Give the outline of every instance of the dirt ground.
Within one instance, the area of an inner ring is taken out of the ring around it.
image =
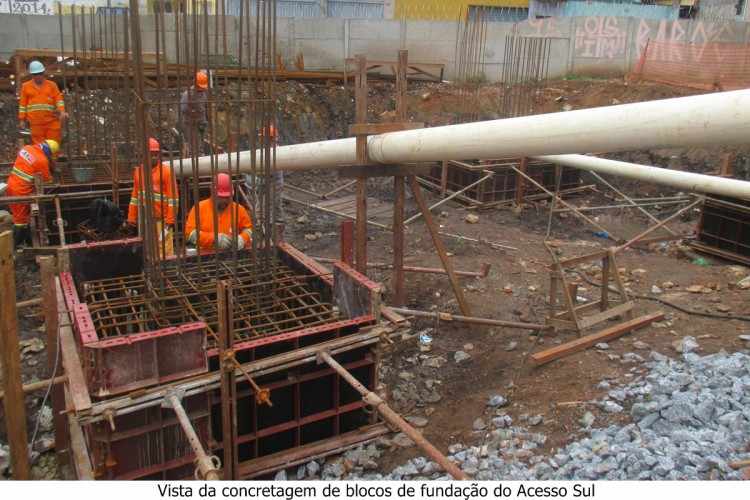
[[[545,446],[550,453],[576,437],[581,428],[577,421],[587,410],[596,415],[596,426],[629,418],[627,412],[611,415],[588,402],[607,391],[595,388],[602,379],[626,379],[641,371],[640,365],[610,358],[632,351],[646,358],[652,349],[673,356],[672,342],[690,334],[698,339],[701,354],[747,348],[737,336],[750,330],[746,320],[727,319],[726,315],[747,316],[750,291],[737,289],[735,283],[749,274],[750,269],[704,256],[705,262],[695,260],[696,255],[675,242],[627,250],[617,256],[628,291],[640,296],[659,297],[696,312],[715,314],[715,318],[688,314],[652,300],[636,298],[636,315],[663,310],[667,319],[611,342],[608,350],[589,349],[538,368],[531,366],[529,354],[575,338],[571,332],[532,334],[524,330],[421,320],[413,321],[410,334],[428,329],[433,339],[430,352],[422,352],[415,336],[395,343],[386,350],[382,385],[395,409],[407,416],[426,416],[425,436],[443,451],[454,442],[477,444],[483,434],[472,432],[472,421],[487,414],[486,403],[491,394],[502,394],[511,400],[506,412],[518,422],[522,415],[542,415],[544,419],[537,429],[550,437]],[[471,211],[457,203],[448,203],[435,212],[442,231],[493,241],[516,249],[502,250],[450,238],[443,239],[457,269],[476,271],[485,263],[492,265],[487,278],[460,278],[473,316],[541,323],[547,314],[550,256],[544,246],[549,207],[543,201],[517,210],[501,208],[476,212],[480,219],[474,224],[464,220]],[[308,86],[289,81],[289,93],[280,118],[285,143],[341,137],[352,119],[353,103],[344,89],[336,86]],[[548,83],[539,99],[541,112],[559,111],[565,103],[573,109],[686,95],[696,92],[651,84],[627,85],[620,80],[561,80]],[[311,256],[339,257],[339,218],[296,204],[286,203],[286,239]],[[453,123],[461,110],[460,92],[448,84],[421,84],[410,90],[411,119],[434,125]],[[458,313],[458,306],[445,275],[407,274],[407,307]],[[700,172],[716,172],[723,149],[633,151],[615,157]],[[595,235],[596,230],[569,214],[553,218],[551,237],[559,254],[568,257],[587,253],[612,243]],[[407,264],[441,267],[424,223],[419,220],[408,226],[405,260]],[[601,212],[598,221],[617,237],[625,239],[649,227],[646,218],[632,210]],[[31,256],[20,256],[17,267],[18,301],[40,295],[37,271]],[[332,174],[294,173],[286,176],[286,183],[321,193],[345,182]],[[370,226],[368,246],[371,260],[389,262],[392,255],[390,233]],[[371,114],[386,121],[393,107],[391,83],[374,85]],[[21,339],[45,338],[38,308],[30,308],[20,313]],[[24,358],[24,382],[46,376],[46,350]],[[669,190],[619,180],[616,185],[630,195],[673,195]],[[395,447],[379,464],[385,471],[420,452],[415,448]],[[599,192],[589,191],[570,200],[577,205],[606,204],[605,187],[599,186]],[[481,92],[488,105],[482,118],[496,118],[499,87],[489,86]],[[390,180],[371,180],[370,195],[385,201],[390,200]],[[692,211],[669,227],[685,234],[693,230],[699,213]],[[599,289],[580,279],[579,297],[594,301]],[[371,269],[370,277],[385,284],[388,304],[390,272]],[[31,430],[42,393],[27,398]],[[424,360],[442,355],[448,361],[439,368],[424,366]],[[744,150],[738,150],[737,175],[744,178]],[[675,211],[671,206],[651,212],[662,219]],[[472,357],[456,364],[453,354],[462,349]],[[590,281],[598,279],[593,269],[582,270]],[[414,201],[408,198],[407,215],[416,212]],[[703,285],[701,294],[686,291],[692,285]],[[648,343],[649,349],[635,349],[633,341]],[[402,399],[393,399],[394,389],[404,393]],[[653,285],[663,289],[663,294],[652,294]],[[595,184],[585,173],[583,184]],[[5,114],[10,106],[0,106],[0,113]],[[286,195],[300,196],[287,188]],[[429,203],[438,198],[428,193]]]
[[[472,432],[472,422],[478,417],[486,416],[486,402],[492,394],[502,394],[512,401],[506,412],[518,422],[521,415],[543,415],[544,421],[538,430],[549,436],[546,447],[550,452],[573,439],[581,428],[577,421],[587,410],[595,414],[597,426],[604,426],[615,419],[627,419],[627,412],[613,416],[588,403],[607,392],[596,388],[600,380],[629,378],[642,369],[636,365],[608,357],[633,352],[647,358],[651,349],[670,355],[677,354],[671,344],[686,335],[697,337],[704,355],[722,349],[732,351],[745,347],[737,336],[750,330],[747,321],[703,317],[687,314],[650,300],[636,299],[636,315],[662,310],[667,319],[611,342],[609,351],[590,349],[538,368],[532,367],[528,354],[577,338],[573,332],[534,335],[520,329],[472,326],[428,320],[415,320],[411,332],[429,329],[434,342],[428,356],[444,356],[448,361],[439,369],[422,367],[418,340],[411,338],[392,346],[385,362],[384,388],[389,395],[393,389],[404,384],[402,373],[412,373],[417,396],[425,392],[425,382],[439,388],[440,400],[432,405],[409,397],[403,404],[390,398],[396,409],[408,416],[427,416],[429,422],[423,434],[442,449],[455,442],[476,444],[482,434]],[[443,208],[437,219],[444,231],[471,237],[481,237],[518,248],[509,252],[446,238],[445,242],[457,269],[478,271],[484,262],[492,265],[488,278],[461,278],[462,285],[474,316],[540,323],[546,317],[550,257],[544,246],[547,212],[531,207],[517,213],[511,210],[480,211],[478,224],[469,224],[464,220],[468,211],[459,205]],[[709,265],[693,263],[690,251],[683,253],[675,244],[655,245],[652,250],[626,250],[617,257],[629,293],[650,296],[653,284],[665,290],[661,297],[689,309],[706,313],[747,315],[750,291],[734,289],[734,284],[750,270],[703,256]],[[318,212],[304,211],[296,207],[287,207],[290,224],[285,237],[313,256],[338,257],[337,221]],[[445,275],[407,274],[407,308],[460,312]],[[554,220],[552,236],[563,256],[583,255],[608,244],[593,234],[595,230],[570,217]],[[441,267],[424,224],[417,222],[408,227],[405,262],[409,265]],[[611,214],[603,224],[615,234],[618,229],[626,238],[649,226],[633,214]],[[391,254],[390,234],[371,227],[368,252],[379,261],[389,261]],[[414,448],[395,448],[380,465],[385,470],[421,453]],[[579,296],[591,300],[598,296],[598,289],[580,280]],[[696,221],[695,214],[670,226],[675,230],[689,233]],[[388,286],[390,278],[388,271],[372,271],[371,276]],[[687,292],[687,287],[698,284],[718,290],[698,294]],[[461,349],[472,355],[470,359],[457,365],[452,355]],[[303,237],[312,230],[325,235],[312,243]],[[650,346],[648,350],[635,350],[632,342],[640,340]],[[297,224],[293,221],[304,214],[315,224]],[[506,350],[511,342],[518,343],[514,350]],[[304,181],[290,175],[289,182]],[[578,197],[574,202],[583,203],[586,197]]]

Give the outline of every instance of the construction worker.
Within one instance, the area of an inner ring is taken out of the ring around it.
[[[231,249],[234,244],[238,250],[250,247],[252,242],[253,228],[252,219],[245,208],[232,200],[233,188],[230,176],[224,172],[217,176],[215,187],[215,207],[212,198],[202,200],[190,210],[185,227],[185,236],[188,244],[199,247],[203,251],[209,251],[214,249],[223,250]],[[218,221],[216,232],[214,228],[214,219],[215,213]],[[197,228],[196,215],[198,215],[200,226]],[[233,218],[235,222],[234,228],[232,224]],[[219,234],[215,239],[215,232]]]
[[[35,190],[35,176],[39,175],[44,182],[51,182],[51,175],[52,161],[59,148],[59,144],[51,138],[36,144],[24,146],[19,152],[15,161],[14,165],[8,178],[6,196],[27,196],[33,194]],[[9,207],[13,220],[14,243],[16,247],[24,243],[31,244],[31,235],[29,225],[31,212],[29,203],[10,203]]]
[[[205,133],[208,127],[208,117],[207,94],[209,80],[206,71],[198,71],[195,76],[195,84],[183,92],[180,99],[180,108],[181,120],[180,127],[185,147],[184,156],[191,156],[191,152],[194,144],[196,145],[196,154],[200,155],[203,149],[203,145]]]
[[[162,163],[160,159],[161,150],[159,142],[154,138],[149,138],[148,143],[151,162],[151,184],[153,195],[153,215],[156,233],[159,239],[159,253],[167,257],[174,255],[173,236],[173,230],[175,222],[175,214],[178,206],[179,198],[176,181],[168,164]],[[139,211],[141,207],[145,207],[146,186],[143,177],[143,169],[141,165],[134,169],[133,186],[126,225],[135,226],[138,222]]]
[[[19,97],[19,128],[23,129],[27,128],[27,121],[30,126],[32,143],[37,144],[49,139],[61,144],[61,125],[68,116],[65,110],[64,99],[58,87],[53,81],[46,79],[44,65],[38,61],[32,61],[29,65],[28,70],[31,75],[31,80],[23,83]]]

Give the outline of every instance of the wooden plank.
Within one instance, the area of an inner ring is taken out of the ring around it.
[[[448,175],[448,161],[442,161],[441,172],[440,192],[442,196],[446,196],[445,195],[447,191]]]
[[[367,61],[364,55],[356,55],[357,72],[355,79],[355,120],[356,124],[366,124],[368,108],[367,103],[368,98],[367,83]],[[363,165],[368,163],[367,140],[366,135],[358,135],[356,141],[356,156],[358,164]]]
[[[602,284],[601,291],[600,310],[604,311],[608,308],[609,304],[609,289],[610,273],[611,263],[608,255],[602,258],[602,278],[601,280]],[[613,271],[618,272],[618,270],[616,269]]]
[[[580,314],[589,311],[593,309],[598,309],[601,303],[600,299],[595,301],[589,302],[584,304],[576,305],[575,308],[576,312]],[[555,314],[555,317],[563,319],[569,316],[569,311],[566,310]]]
[[[437,253],[447,274],[458,303],[461,313],[465,316],[471,316],[471,310],[465,298],[460,284],[456,275],[452,264],[440,236],[432,215],[427,205],[415,176],[411,175],[409,178],[410,187],[417,203],[422,213],[423,218],[432,238]]]
[[[407,322],[406,318],[400,314],[395,312],[389,307],[385,305],[381,304],[380,309],[381,315],[390,322],[398,325]]]
[[[394,176],[394,183],[393,228],[393,264],[392,287],[393,291],[392,298],[393,304],[397,306],[404,306],[406,301],[405,294],[404,255],[404,224],[405,202],[405,178],[402,176]]]
[[[361,135],[376,135],[393,132],[418,129],[424,128],[424,123],[420,122],[404,122],[400,123],[390,122],[385,123],[357,123],[349,126],[349,134],[354,136]]]
[[[572,341],[531,355],[532,361],[537,365],[541,365],[568,355],[577,352],[584,350],[598,343],[608,341],[619,337],[633,330],[637,329],[664,318],[664,314],[661,310],[654,313],[648,314],[634,319],[605,329],[598,332]]]
[[[632,310],[634,306],[633,302],[625,302],[590,316],[583,318],[579,320],[579,326],[581,330],[588,328],[606,320],[626,313]]]
[[[570,317],[575,325],[575,329],[580,333],[581,327],[575,307],[576,296],[571,293],[571,288],[567,282],[562,267],[558,265],[558,271],[561,278],[562,285],[561,288]]]
[[[2,367],[2,383],[4,390],[3,402],[5,413],[5,425],[7,433],[14,479],[19,480],[31,480],[30,471],[27,428],[26,423],[25,396],[22,385],[21,360],[17,324],[15,268],[13,235],[11,231],[5,231],[0,236],[0,359]]]
[[[545,320],[546,324],[554,327],[559,330],[576,330],[576,324],[571,321],[562,319],[555,317],[551,318],[548,318]]]
[[[43,309],[46,334],[47,356],[50,378],[62,375],[62,365],[59,361],[58,344],[58,311],[57,296],[55,292],[55,281],[56,269],[55,258],[51,256],[37,257],[40,269],[43,297]],[[62,384],[57,384],[52,388],[51,395],[55,441],[55,448],[58,464],[58,470],[62,470],[67,463],[68,456],[67,451],[69,439],[68,423],[64,414],[62,413],[65,409],[65,401],[64,388]]]
[[[69,457],[74,467],[77,480],[94,480],[94,474],[83,431],[74,414],[68,414],[67,417],[70,438],[69,449],[70,450]],[[64,386],[64,394],[67,406],[73,405],[73,403],[69,389]]]
[[[516,183],[515,202],[516,206],[520,207],[523,204],[523,200],[525,196],[525,181],[523,176],[519,174],[516,174]],[[522,157],[519,167],[519,170],[525,174],[527,172],[529,161],[528,157]]]
[[[346,178],[371,177],[388,177],[398,175],[427,175],[432,167],[429,165],[417,165],[411,164],[409,165],[376,165],[350,166],[343,168],[337,170],[339,178],[345,179]]]
[[[233,300],[230,281],[218,281],[217,286],[217,294],[219,333],[219,357],[221,377],[220,387],[222,420],[223,472],[223,480],[230,480],[237,479],[237,416],[235,403],[236,399],[235,365],[224,358],[228,354],[234,355],[233,348],[234,333],[233,328],[234,321],[232,304]]]
[[[592,253],[559,261],[560,266],[565,268],[574,266],[581,263],[587,262],[591,260],[598,260],[608,255],[607,250],[603,250]]]
[[[69,315],[65,307],[61,288],[59,278],[55,278],[55,284],[57,297],[59,318],[59,327],[58,332],[63,366],[68,378],[68,384],[70,391],[71,400],[74,412],[79,412],[87,410],[92,406],[82,367],[74,337],[72,326]]]
[[[317,206],[322,207],[334,209],[337,207],[354,204],[356,199],[356,194],[353,194],[340,198],[323,201],[315,203]]]
[[[374,208],[372,204],[369,205],[369,213],[370,217],[375,217],[384,215],[392,212],[393,206],[387,204],[381,203],[375,203]]]

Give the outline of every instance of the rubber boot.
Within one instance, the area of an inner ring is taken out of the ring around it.
[[[23,242],[24,237],[23,232],[24,226],[19,226],[13,225],[13,229],[14,249],[18,250]]]
[[[28,247],[32,246],[30,226],[26,225],[26,226],[13,226],[14,246],[16,250],[22,247]]]
[[[34,246],[33,245],[30,226],[27,225],[22,229],[23,233],[23,240],[25,244],[25,246],[30,247]]]

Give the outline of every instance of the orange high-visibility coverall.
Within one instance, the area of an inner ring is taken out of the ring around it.
[[[163,220],[165,224],[174,225],[179,198],[176,182],[172,175],[169,165],[162,163],[152,168],[151,175],[153,194],[153,215],[156,220]],[[128,222],[136,225],[138,217],[138,211],[140,207],[145,207],[145,183],[141,177],[143,169],[142,165],[134,168],[134,181],[128,213]]]
[[[32,194],[35,190],[34,181],[35,175],[40,175],[45,182],[50,182],[49,161],[39,144],[24,146],[19,152],[8,179],[7,196],[24,196]],[[10,203],[9,207],[12,215],[14,225],[21,226],[28,225],[30,218],[30,203]]]
[[[51,139],[61,143],[61,123],[56,112],[65,112],[64,98],[56,84],[50,80],[45,80],[42,85],[36,85],[32,80],[23,83],[19,97],[19,120],[28,120],[31,129],[32,143],[39,143],[47,139]]]
[[[186,222],[185,231],[185,238],[194,244],[197,238],[200,250],[212,250],[214,246],[214,206],[211,198],[199,202],[197,206],[199,211],[200,229],[196,228],[196,205],[191,209]],[[235,202],[231,202],[223,211],[218,214],[218,233],[227,235],[238,234],[244,242],[244,248],[249,247],[251,243],[253,226],[251,217],[243,206]],[[236,221],[235,232],[231,227],[232,213],[236,209]]]

